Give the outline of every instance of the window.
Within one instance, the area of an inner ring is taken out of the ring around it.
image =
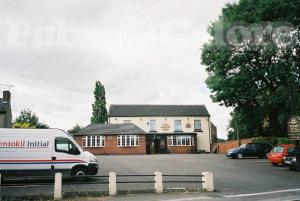
[[[183,136],[171,135],[173,136],[168,136],[168,146],[193,146],[194,144],[194,140],[193,136]]]
[[[55,141],[55,150],[56,152],[60,152],[64,153],[78,155],[76,154],[80,153],[78,149],[69,139],[63,138],[56,138]]]
[[[85,147],[104,147],[105,145],[105,137],[103,136],[84,136],[82,140],[82,146]]]
[[[174,123],[175,127],[174,125],[175,128],[175,131],[182,131],[182,129],[181,120],[175,120]]]
[[[139,136],[137,135],[118,135],[117,139],[118,145],[117,143],[118,147],[126,147],[139,146]]]
[[[151,132],[156,131],[156,120],[150,120],[150,131],[153,131]]]
[[[201,120],[194,120],[194,130],[196,131],[200,131],[201,129]]]
[[[284,151],[284,147],[277,146],[279,147],[274,147],[272,151],[272,152],[277,153],[282,153]]]

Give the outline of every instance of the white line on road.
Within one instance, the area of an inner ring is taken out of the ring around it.
[[[275,191],[271,191],[258,193],[246,194],[241,194],[233,195],[223,196],[226,198],[244,197],[258,196],[261,195],[267,195],[279,193],[293,192],[300,191],[300,188],[295,189],[281,190]]]
[[[293,192],[300,191],[300,188],[298,188],[296,189],[281,190],[275,191],[271,191],[258,193],[244,194],[228,195],[223,196],[223,198],[233,198],[244,197],[248,197],[264,195],[269,195],[273,194],[282,193]],[[212,199],[212,197],[194,197],[192,198],[181,198],[177,199],[163,200],[161,201],[188,201],[199,200]]]
[[[213,198],[211,197],[196,197],[192,198],[182,198],[178,199],[164,200],[161,201],[188,201],[198,200],[202,200],[206,199],[204,200],[211,199]]]

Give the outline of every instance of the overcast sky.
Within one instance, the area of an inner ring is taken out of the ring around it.
[[[40,119],[52,127],[67,129],[78,123],[86,126],[90,121],[94,84],[97,79],[105,85],[108,104],[205,104],[210,112],[212,121],[217,125],[219,137],[226,138],[230,109],[219,106],[210,100],[210,92],[205,83],[206,76],[205,67],[200,64],[201,45],[209,39],[207,32],[207,26],[219,16],[222,8],[228,0],[80,0],[0,0],[0,84],[13,84],[12,93],[12,108],[14,118],[24,108],[28,108],[37,113]],[[1,91],[7,87],[0,86]]]

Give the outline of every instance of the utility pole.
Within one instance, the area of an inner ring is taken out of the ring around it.
[[[239,135],[238,122],[238,115],[236,114],[235,113],[236,117],[235,115],[236,119],[236,122],[235,120],[236,126],[236,137],[238,144],[239,147],[240,145],[240,140]]]

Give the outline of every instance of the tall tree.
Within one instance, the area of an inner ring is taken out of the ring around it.
[[[21,111],[19,116],[17,116],[13,123],[13,127],[16,128],[41,128],[45,129],[50,127],[44,123],[40,122],[38,116],[30,110],[29,109],[25,109]]]
[[[226,106],[234,107],[235,116],[239,116],[238,124],[240,134],[246,136],[253,136],[262,134],[266,136],[287,136],[287,130],[286,128],[288,117],[291,114],[289,96],[289,85],[300,87],[300,18],[300,5],[298,0],[242,0],[233,4],[229,4],[223,9],[222,14],[209,28],[209,32],[213,39],[203,46],[202,57],[202,63],[206,65],[209,76],[206,82],[212,93],[212,100]],[[296,100],[296,112],[299,114],[300,99]],[[236,129],[234,117],[230,124],[230,128]],[[284,31],[283,27],[290,29],[290,32]]]
[[[95,100],[92,106],[93,111],[91,119],[91,123],[96,124],[102,123],[106,123],[108,118],[107,116],[106,101],[105,90],[104,86],[100,81],[96,81],[94,93],[94,96]]]

